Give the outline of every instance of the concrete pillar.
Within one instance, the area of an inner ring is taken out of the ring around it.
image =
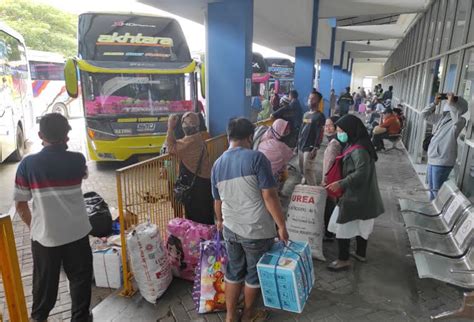
[[[346,76],[344,68],[343,70],[344,61],[343,63],[345,47],[345,42],[342,42],[340,56],[338,60],[338,64],[334,66],[333,72],[334,86],[334,90],[335,88],[336,95],[340,96],[342,94],[341,93],[345,92],[346,82]]]
[[[321,66],[319,78],[319,89],[323,96],[324,102],[324,112],[326,116],[330,115],[330,108],[329,104],[330,96],[330,91],[333,87],[333,68],[334,52],[336,33],[336,18],[331,18],[333,19],[329,19],[329,23],[332,28],[331,44],[330,51],[330,55],[329,59],[321,60]]]
[[[313,87],[315,58],[316,54],[317,33],[318,29],[318,22],[319,0],[313,0],[313,16],[311,34],[311,45],[303,47],[296,47],[295,52],[294,86],[299,93],[299,98],[302,105],[306,105],[310,93]]]
[[[252,69],[251,63],[252,57],[253,23],[253,0],[229,0],[221,2],[211,2],[207,4],[206,27],[207,40],[206,57],[206,92],[208,111],[209,129],[212,136],[225,133],[228,121],[233,117],[250,116],[251,85]]]

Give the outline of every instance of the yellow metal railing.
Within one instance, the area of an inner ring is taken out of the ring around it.
[[[149,221],[158,226],[163,240],[166,240],[166,228],[169,221],[176,217],[183,217],[183,207],[175,199],[173,193],[173,187],[179,172],[179,160],[174,156],[166,154],[117,170],[116,174],[121,241],[124,288],[121,294],[125,296],[132,296],[135,291],[131,283],[132,273],[127,262],[127,253],[126,236],[132,226]],[[212,165],[228,148],[228,142],[226,134],[206,140],[209,158]],[[267,120],[257,123],[257,125],[271,125],[272,120]]]
[[[28,321],[28,316],[20,270],[12,224],[10,217],[6,216],[0,217],[0,268],[2,279],[9,315],[9,320],[12,321],[19,322]],[[2,315],[0,311],[0,321],[2,321]]]

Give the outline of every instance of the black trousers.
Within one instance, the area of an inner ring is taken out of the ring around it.
[[[88,321],[89,317],[89,310],[91,299],[91,287],[93,270],[92,265],[92,254],[88,236],[71,243],[56,247],[45,247],[36,241],[32,241],[33,271],[33,303],[31,315],[32,319],[40,321],[46,321],[50,312],[54,307],[57,299],[61,265],[63,267],[68,278],[72,303],[71,314],[71,321],[76,322]]]
[[[338,243],[339,252],[338,259],[342,261],[346,261],[349,260],[350,252],[350,239],[337,239]],[[356,253],[357,255],[362,257],[366,257],[367,244],[368,242],[367,240],[357,235],[356,240]]]
[[[376,134],[374,134],[373,137],[373,143],[376,148],[383,148],[384,146],[383,139],[389,138],[389,136],[388,132],[384,132],[386,133]]]

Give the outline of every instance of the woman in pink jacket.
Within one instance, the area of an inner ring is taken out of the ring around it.
[[[272,171],[273,175],[278,179],[285,170],[288,163],[294,155],[293,151],[287,144],[283,142],[284,137],[290,133],[290,126],[288,122],[282,119],[277,119],[273,124],[266,132],[263,136],[257,150],[263,153],[271,163]]]

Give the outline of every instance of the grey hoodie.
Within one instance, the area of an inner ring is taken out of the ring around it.
[[[453,167],[455,164],[457,156],[457,138],[465,125],[466,121],[462,116],[468,109],[468,102],[459,96],[458,101],[448,106],[449,108],[449,112],[435,115],[436,105],[433,103],[428,106],[421,112],[421,116],[427,121],[434,124],[433,129],[433,136],[429,145],[428,152],[428,165],[445,166]]]

